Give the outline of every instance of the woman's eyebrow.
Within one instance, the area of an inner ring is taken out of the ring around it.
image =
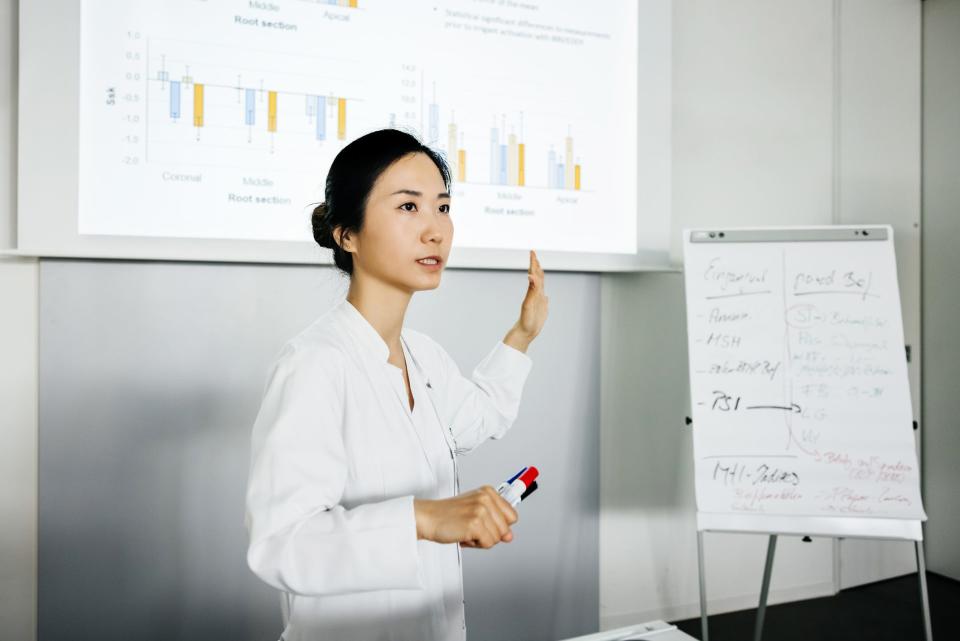
[[[391,195],[396,195],[401,194],[413,196],[417,197],[421,197],[423,194],[419,191],[407,189],[401,189],[392,193]],[[440,198],[451,198],[449,192],[440,192],[437,197]]]

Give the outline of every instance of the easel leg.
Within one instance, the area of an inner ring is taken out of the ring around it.
[[[709,641],[707,617],[707,602],[706,597],[705,574],[704,552],[703,541],[703,532],[698,530],[697,535],[699,586],[701,615],[701,629],[702,641]]]
[[[932,628],[927,587],[925,561],[922,541],[915,541],[915,546],[920,586],[921,598],[923,612],[925,637],[926,641],[932,641]]]
[[[755,626],[754,641],[760,641],[762,637],[762,632],[768,595],[777,539],[777,535],[770,535],[769,539],[765,566]]]

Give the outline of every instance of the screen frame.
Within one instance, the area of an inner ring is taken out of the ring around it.
[[[332,264],[332,253],[310,242],[89,235],[78,234],[81,0],[52,0],[44,3],[23,3],[20,8],[19,41],[18,198],[16,247],[1,253],[20,256],[216,262]],[[645,2],[644,12],[638,14],[638,56],[653,56],[663,63],[647,68],[638,63],[638,132],[637,225],[638,247],[656,247],[631,254],[537,250],[543,266],[556,271],[656,271],[673,269],[669,254],[671,178],[670,140],[672,91],[671,72],[671,10],[669,0]],[[453,247],[448,264],[449,268],[498,269],[527,269],[529,252],[522,250]],[[649,106],[654,118],[640,118],[641,90],[652,83],[660,87],[658,102]],[[640,144],[652,145],[663,151],[641,166]],[[652,211],[653,225],[643,223],[639,211]],[[303,209],[307,229],[308,211]]]

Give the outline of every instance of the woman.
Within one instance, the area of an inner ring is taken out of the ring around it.
[[[532,363],[524,352],[541,330],[547,315],[543,270],[531,251],[528,287],[519,318],[467,380],[448,354],[428,337],[402,326],[412,293],[438,287],[452,242],[448,167],[440,156],[405,132],[383,129],[353,141],[336,156],[326,180],[325,201],[312,214],[315,241],[332,249],[336,266],[351,277],[346,299],[285,345],[271,374],[252,434],[252,458],[247,498],[248,564],[261,579],[285,593],[285,640],[444,640],[465,638],[460,546],[488,548],[511,539],[517,513],[489,486],[459,494],[455,460],[487,439],[502,437],[516,417],[522,389]]]

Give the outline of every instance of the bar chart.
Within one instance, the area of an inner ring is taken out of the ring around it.
[[[565,136],[556,136],[557,145],[542,137],[532,146],[526,140],[524,128],[525,112],[501,113],[493,116],[490,125],[484,132],[489,141],[482,144],[477,139],[472,146],[467,141],[467,132],[477,134],[481,127],[474,122],[465,126],[457,119],[457,110],[451,109],[447,117],[445,141],[440,140],[441,122],[443,110],[437,98],[437,90],[434,82],[426,112],[428,121],[422,126],[428,142],[445,150],[455,178],[462,183],[577,191],[582,190],[582,168],[580,158],[576,156],[572,126],[567,124]],[[532,178],[528,162],[533,152],[544,166],[544,173],[534,172]],[[477,157],[486,161],[481,164],[473,162]]]
[[[147,43],[152,50],[144,72],[148,78],[145,98],[148,108],[147,155],[151,153],[151,146],[159,148],[162,158],[164,146],[190,144],[182,134],[186,124],[192,127],[193,151],[203,153],[203,145],[235,147],[245,142],[249,151],[275,153],[284,149],[303,150],[308,145],[329,141],[343,143],[351,136],[351,112],[357,98],[323,90],[324,85],[343,85],[336,77],[326,78],[321,74],[302,76],[279,72],[261,65],[254,71],[226,62],[234,58],[232,49],[223,47],[212,48],[198,43],[171,42],[157,39]],[[288,143],[278,146],[278,136],[286,137]],[[273,66],[283,68],[282,56]],[[170,48],[177,52],[171,55],[167,53]]]
[[[90,172],[81,195],[80,233],[187,238],[310,241],[307,207],[323,198],[326,169],[344,146],[368,132],[388,126],[408,131],[442,153],[450,163],[458,246],[521,249],[534,245],[542,249],[629,252],[636,248],[637,150],[635,92],[623,79],[637,76],[628,65],[634,10],[625,4],[602,16],[577,0],[546,4],[474,3],[463,0],[391,2],[384,0],[290,0],[286,2],[199,2],[195,0],[133,0],[83,4],[80,153],[82,172]],[[598,118],[594,96],[604,96],[605,117]],[[437,51],[457,51],[457,56],[437,55]],[[584,215],[596,223],[584,227]]]

